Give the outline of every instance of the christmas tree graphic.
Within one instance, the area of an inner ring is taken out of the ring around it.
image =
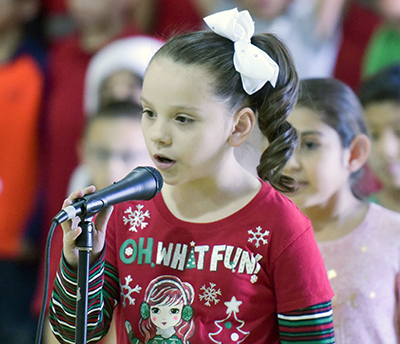
[[[240,343],[244,341],[249,334],[249,332],[246,332],[241,329],[244,326],[245,322],[238,319],[237,314],[239,311],[239,307],[243,301],[237,301],[234,295],[229,302],[225,302],[227,309],[226,313],[229,315],[226,318],[221,320],[217,320],[214,322],[218,329],[217,332],[211,333],[209,334],[209,338],[215,343],[221,344],[236,343]]]
[[[192,247],[190,252],[188,260],[186,265],[186,269],[191,269],[196,268],[196,263],[194,249],[195,244],[192,240],[191,245]]]

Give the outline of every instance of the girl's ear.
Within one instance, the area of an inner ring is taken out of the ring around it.
[[[367,161],[370,153],[371,148],[371,144],[370,140],[367,135],[362,134],[358,134],[353,140],[350,146],[350,155],[348,163],[348,168],[351,173],[358,171]]]
[[[256,117],[252,109],[245,107],[237,112],[234,117],[234,125],[230,135],[228,139],[228,143],[233,147],[237,147],[241,145],[247,139],[256,123]]]

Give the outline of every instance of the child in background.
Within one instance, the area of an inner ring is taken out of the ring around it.
[[[142,110],[140,106],[130,101],[116,101],[104,107],[103,107],[96,113],[89,117],[83,138],[78,148],[78,154],[83,165],[88,174],[89,179],[85,182],[80,181],[80,185],[74,185],[78,188],[83,188],[93,184],[97,189],[101,189],[123,178],[134,168],[138,166],[142,166],[153,165],[146,148],[141,127],[141,118]]]
[[[101,109],[92,116],[88,118],[83,138],[79,146],[79,156],[83,167],[89,178],[86,182],[79,180],[79,187],[84,187],[93,184],[99,190],[123,178],[135,167],[153,165],[145,145],[141,127],[142,108],[138,105],[132,102],[126,101],[116,101]],[[50,331],[47,325],[44,332],[46,344],[59,343]],[[114,325],[111,330],[102,342],[103,344],[110,343],[115,343]],[[58,264],[53,261],[59,259],[59,253],[56,257],[52,255],[53,265]]]
[[[271,34],[253,35],[254,25],[248,12],[234,9],[206,17],[206,22],[214,31],[200,31],[175,37],[160,48],[153,58],[145,75],[142,93],[143,113],[142,126],[147,148],[165,183],[161,193],[149,201],[132,201],[115,206],[112,218],[110,208],[97,215],[93,249],[91,255],[90,287],[103,286],[91,293],[89,302],[93,307],[88,326],[95,329],[88,334],[88,340],[106,334],[116,304],[115,318],[118,342],[122,344],[157,341],[184,343],[201,343],[210,342],[289,343],[308,338],[316,343],[334,343],[330,301],[333,296],[309,220],[288,199],[275,189],[290,190],[291,179],[283,177],[281,173],[297,142],[297,135],[286,119],[297,98],[298,78],[289,53],[281,41]],[[63,222],[64,240],[63,256],[53,295],[50,308],[50,318],[55,335],[63,344],[74,339],[72,319],[66,312],[74,311],[76,290],[70,287],[76,278],[77,261],[75,239],[80,233],[80,227],[71,227],[72,222]],[[241,145],[251,133],[256,121],[270,142],[263,155],[258,171],[266,183],[249,173],[235,160],[234,148]],[[63,206],[71,205],[72,200],[94,191],[94,186],[72,193]],[[173,296],[167,295],[174,288]]]
[[[84,94],[84,110],[87,116],[91,116],[101,108],[117,101],[132,101],[140,106],[140,100],[142,84],[145,71],[151,58],[154,54],[161,46],[163,42],[155,38],[144,36],[137,36],[119,39],[107,45],[94,55],[89,64],[86,72]],[[79,188],[89,185],[84,183],[88,181],[88,174],[79,164],[72,174],[68,190],[68,194]]]
[[[64,38],[57,40],[51,45],[49,61],[49,93],[45,108],[47,117],[46,126],[46,145],[47,149],[42,173],[46,176],[46,207],[44,215],[44,229],[46,234],[53,217],[58,211],[64,197],[67,193],[68,184],[71,174],[78,163],[78,158],[76,152],[76,146],[82,135],[85,123],[85,116],[83,106],[84,84],[86,72],[89,62],[93,55],[107,44],[117,39],[138,34],[138,30],[127,23],[125,10],[128,0],[69,0],[67,3],[69,12],[73,18],[77,28],[74,33]]]
[[[145,72],[150,60],[156,51],[162,46],[163,42],[155,38],[146,36],[136,36],[119,39],[107,45],[94,55],[90,62],[86,71],[84,91],[84,110],[86,114],[90,115],[106,104],[118,100],[128,100],[130,99],[140,105],[141,88]]]
[[[33,296],[33,292],[36,281],[40,255],[39,246],[41,193],[39,172],[43,121],[42,104],[46,80],[47,50],[29,28],[38,15],[39,4],[38,0],[0,0],[0,276],[0,343],[12,344],[33,342],[36,328],[36,317],[29,312],[29,304]]]
[[[397,302],[400,295],[399,283],[400,269],[400,215],[373,203],[367,204],[360,200],[352,191],[352,186],[361,168],[368,158],[370,147],[367,131],[362,115],[362,108],[356,96],[348,86],[336,79],[309,79],[301,81],[299,99],[288,120],[298,131],[301,137],[300,147],[285,169],[285,174],[296,179],[297,190],[289,196],[305,215],[310,218],[335,296],[332,301],[334,326],[336,343],[395,344],[399,342],[399,306]]]
[[[382,185],[380,190],[371,196],[371,200],[387,208],[400,212],[400,64],[396,64],[381,71],[364,82],[361,87],[359,93],[359,98],[364,109],[364,116],[371,132],[372,148],[370,160],[370,166]]]
[[[138,101],[140,97],[142,80],[149,61],[155,52],[162,44],[160,40],[145,36],[135,36],[119,39],[105,46],[92,57],[85,73],[84,92],[83,97],[83,106],[85,114],[84,119],[87,120],[98,113],[100,108],[121,100]],[[76,142],[75,153],[80,161],[69,179],[69,183],[68,188],[80,188],[89,185],[92,178],[91,174],[85,166],[84,161],[76,148],[80,142]],[[52,242],[51,251],[51,260],[49,278],[50,282],[50,286],[55,277],[62,250],[62,231],[55,231]],[[39,314],[42,300],[44,263],[41,270],[42,275],[40,278],[33,305],[34,310]],[[130,83],[133,79],[137,83]],[[137,166],[130,165],[131,169]],[[121,79],[124,74],[125,78]]]

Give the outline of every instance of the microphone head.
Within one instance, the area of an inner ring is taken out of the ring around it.
[[[158,194],[163,185],[163,178],[158,170],[149,166],[139,166],[133,170],[123,179],[97,192],[86,197],[89,203],[93,199],[101,199],[105,206],[112,205],[130,200],[150,200]]]
[[[149,200],[156,196],[163,187],[163,179],[161,173],[156,169],[147,165],[146,167],[137,167],[121,180],[109,186],[94,193],[74,201],[72,205],[59,212],[53,220],[59,224],[82,214],[84,214],[87,218],[92,216],[105,207],[131,200]]]
[[[154,196],[158,194],[158,192],[162,189],[163,185],[163,178],[161,174],[156,168],[148,166],[147,166],[143,168],[147,169],[152,175],[153,175],[156,182],[156,192]]]

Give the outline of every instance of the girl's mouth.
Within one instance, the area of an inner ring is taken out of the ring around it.
[[[158,168],[163,169],[167,169],[173,166],[176,162],[176,161],[171,159],[167,157],[162,155],[156,154],[154,157],[155,162]]]
[[[157,156],[157,158],[156,158],[159,162],[164,163],[169,163],[173,161],[173,160],[170,159],[166,157],[161,156]]]

